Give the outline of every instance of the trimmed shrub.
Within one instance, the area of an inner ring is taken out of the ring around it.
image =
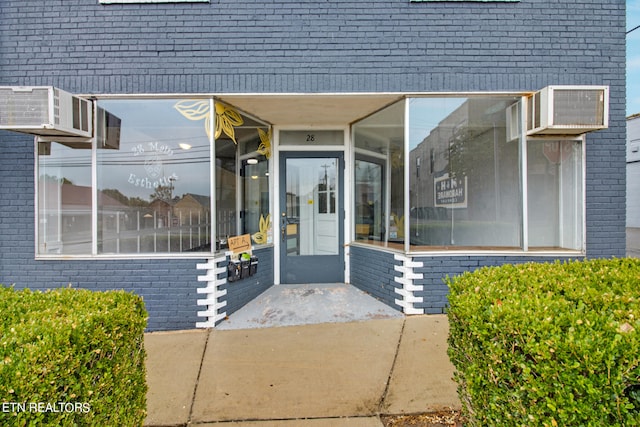
[[[471,426],[640,426],[640,259],[598,259],[562,263],[508,265],[481,269],[447,280],[450,290],[450,308],[448,312],[450,325],[449,356],[456,369],[455,377],[464,412]]]
[[[129,426],[142,425],[146,415],[146,390],[144,336],[147,315],[141,298],[122,291],[101,292],[73,289],[60,289],[44,292],[20,291],[0,286],[0,332],[0,394],[2,409],[0,413],[0,425],[31,426]]]

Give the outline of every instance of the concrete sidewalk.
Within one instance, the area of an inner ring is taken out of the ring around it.
[[[406,414],[427,412],[448,408],[461,408],[452,378],[453,368],[446,356],[448,328],[447,318],[443,314],[345,323],[332,323],[256,329],[221,330],[200,330],[150,333],[146,335],[148,391],[147,401],[148,415],[145,426],[221,425],[239,427],[245,426],[266,427],[278,426],[381,427],[380,414]]]

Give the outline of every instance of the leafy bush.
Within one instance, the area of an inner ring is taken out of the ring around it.
[[[144,336],[147,315],[141,298],[122,291],[115,291],[102,293],[73,289],[61,289],[44,292],[20,291],[0,286],[0,332],[0,394],[2,409],[0,413],[0,425],[33,426],[68,426],[72,425],[103,426],[127,426],[142,425],[146,414],[146,392]]]
[[[640,259],[600,259],[579,262],[509,265],[481,269],[447,280],[450,287],[450,308],[448,314],[450,323],[449,356],[456,369],[456,379],[463,408],[471,426],[640,426]]]

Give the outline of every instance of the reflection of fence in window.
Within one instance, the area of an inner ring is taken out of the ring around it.
[[[219,240],[221,240],[220,244],[226,244],[226,239],[230,236],[236,236],[236,215],[235,210],[229,209],[220,209],[217,213],[217,227],[216,225],[217,233],[216,235]],[[222,242],[223,239],[225,242]]]
[[[181,210],[177,213],[142,210],[125,212],[117,212],[107,215],[101,214],[100,227],[99,253],[143,253],[168,252],[211,251],[211,220],[209,211],[195,210]]]

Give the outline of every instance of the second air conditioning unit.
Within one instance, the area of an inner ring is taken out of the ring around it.
[[[608,128],[609,98],[609,86],[548,86],[537,92],[528,98],[527,107],[527,135],[577,135],[596,130]]]
[[[51,86],[5,86],[0,88],[0,129],[16,131],[53,139],[57,137],[66,138],[90,138],[94,135],[92,131],[93,115],[93,106],[91,101],[71,94]]]

